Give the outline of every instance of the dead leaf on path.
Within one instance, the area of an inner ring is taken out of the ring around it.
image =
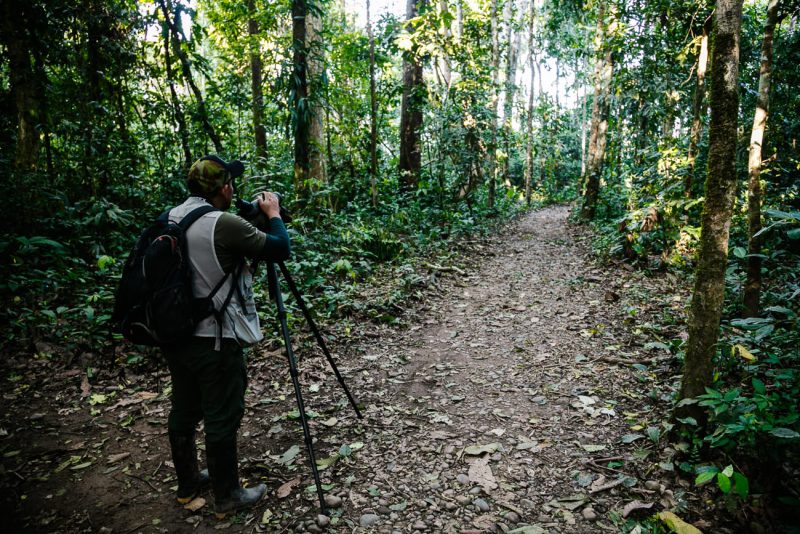
[[[498,486],[495,478],[488,464],[490,459],[487,456],[476,460],[470,467],[468,472],[469,480],[483,487],[487,492],[496,489]]]
[[[196,497],[191,501],[184,506],[185,509],[190,511],[195,512],[201,509],[206,504],[206,500],[202,497]]]
[[[702,531],[701,531],[692,525],[684,521],[672,512],[662,512],[658,514],[659,519],[663,522],[674,532],[678,534],[702,534]]]
[[[124,452],[116,454],[115,454],[108,457],[107,462],[109,464],[117,463],[118,462],[130,456],[132,454],[129,452]]]
[[[89,396],[91,392],[91,386],[89,383],[87,375],[83,375],[81,383],[81,400]]]
[[[644,509],[651,509],[654,503],[644,503],[638,500],[634,500],[626,505],[623,509],[623,518],[627,518],[631,513],[637,510]]]
[[[276,491],[276,496],[280,499],[285,498],[291,494],[293,488],[299,485],[300,481],[301,481],[300,477],[296,477],[280,486]]]
[[[476,456],[486,453],[494,453],[498,451],[501,447],[501,443],[491,443],[487,445],[475,445],[469,446],[464,449],[464,454]]]

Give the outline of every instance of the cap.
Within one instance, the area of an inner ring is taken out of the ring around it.
[[[244,166],[242,162],[238,160],[227,162],[215,155],[208,155],[201,158],[194,163],[188,172],[187,182],[193,182],[197,183],[204,193],[210,194],[227,183],[231,179],[242,175],[244,171]]]

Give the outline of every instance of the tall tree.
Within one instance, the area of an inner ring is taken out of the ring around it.
[[[525,197],[528,207],[531,202],[531,182],[533,169],[534,153],[533,122],[534,109],[535,65],[534,43],[535,15],[535,0],[530,0],[530,5],[528,27],[528,64],[531,72],[526,119],[526,159],[524,181]]]
[[[306,19],[308,12],[306,0],[291,0],[292,26],[293,71],[290,104],[293,122],[294,152],[294,183],[296,191],[303,191],[307,184],[310,167],[309,130],[310,120],[310,112],[308,104],[308,72],[306,44],[307,40],[307,28]],[[297,199],[303,201],[302,197]]]
[[[496,155],[498,143],[497,127],[498,117],[500,71],[499,67],[500,61],[500,44],[499,37],[500,31],[498,17],[498,0],[491,0],[490,7],[490,15],[492,50],[491,66],[492,86],[490,101],[490,142],[488,152],[488,197],[487,201],[489,209],[494,208],[496,190],[497,160]]]
[[[413,46],[404,56],[403,63],[403,88],[401,104],[400,143],[399,168],[401,186],[405,189],[414,189],[417,185],[421,168],[421,153],[420,136],[423,118],[422,110],[423,92],[423,72],[422,63],[417,52],[417,47]],[[417,17],[418,13],[425,7],[426,0],[407,0],[406,7],[406,29],[409,33],[414,31],[412,24],[408,22]]]
[[[511,142],[513,123],[512,125],[516,87],[516,78],[518,58],[520,51],[522,31],[514,31],[514,19],[516,15],[516,9],[513,0],[509,0],[507,5],[506,28],[507,57],[506,63],[504,113],[503,124],[503,136],[505,157],[503,161],[503,178],[506,182],[510,182],[510,176]]]
[[[377,107],[376,92],[375,69],[375,45],[370,14],[370,0],[366,0],[366,15],[367,31],[369,43],[369,79],[370,117],[369,168],[371,193],[373,207],[377,207],[378,200],[377,181],[378,166],[377,163]]]
[[[761,52],[757,100],[749,147],[748,174],[748,227],[749,233],[747,267],[747,277],[744,289],[743,303],[745,316],[751,317],[759,314],[762,279],[761,280],[761,258],[762,238],[757,235],[761,228],[761,207],[762,201],[761,180],[762,152],[764,135],[769,109],[769,97],[771,80],[774,32],[779,19],[779,0],[770,0],[768,6]]]
[[[725,288],[725,274],[727,263],[729,231],[737,184],[736,162],[737,124],[739,97],[739,55],[743,0],[717,0],[716,5],[711,63],[709,147],[708,164],[698,257],[688,328],[688,336],[682,381],[679,395],[680,399],[692,398],[704,392],[704,388],[711,384],[713,373],[713,358],[716,352]],[[688,408],[698,419],[703,413],[693,408]]]
[[[327,181],[327,174],[325,152],[325,128],[324,119],[325,115],[323,97],[324,59],[324,48],[322,40],[322,31],[321,6],[317,1],[308,11],[306,19],[306,39],[308,95],[309,121],[309,173],[310,183],[315,190]]]
[[[606,145],[606,137],[608,126],[609,102],[609,94],[613,70],[612,52],[607,31],[609,24],[605,22],[607,8],[606,1],[601,1],[598,9],[595,39],[596,61],[594,77],[594,97],[591,120],[588,159],[585,176],[581,178],[584,186],[581,216],[585,219],[593,219],[596,211]]]
[[[31,34],[33,26],[30,19],[36,6],[31,3],[5,0],[2,7],[2,34],[1,39],[6,48],[9,59],[9,73],[11,89],[16,107],[16,148],[14,166],[20,170],[32,170],[36,165],[40,147],[40,139],[37,127],[41,120],[40,111],[41,80],[37,79],[37,71],[34,67],[31,51],[36,47],[35,39]]]
[[[256,160],[258,165],[263,167],[266,163],[267,149],[266,132],[263,113],[264,105],[262,72],[263,68],[260,47],[261,34],[254,0],[248,0],[247,4],[248,14],[248,26],[252,103],[252,115]]]
[[[706,94],[705,79],[708,62],[708,42],[711,17],[708,17],[703,26],[697,62],[696,79],[692,108],[693,112],[688,152],[688,168],[684,181],[684,195],[691,198],[695,174],[695,164],[702,125],[702,117],[705,112],[706,105],[705,92]]]
[[[210,121],[205,103],[205,99],[194,79],[189,59],[186,53],[182,48],[181,32],[178,27],[180,19],[180,9],[177,13],[173,8],[170,0],[159,0],[163,15],[172,37],[172,50],[179,59],[181,64],[182,72],[184,79],[194,95],[198,110],[198,114],[203,128],[214,146],[216,153],[223,153],[223,147],[220,139]]]
[[[171,50],[171,32],[169,28],[165,23],[163,27],[164,49],[165,68],[167,83],[169,87],[172,112],[177,125],[178,133],[184,158],[184,170],[188,170],[193,162],[189,139],[189,135],[185,118],[175,85],[174,72],[172,67]]]

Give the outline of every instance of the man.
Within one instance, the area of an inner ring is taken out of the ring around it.
[[[284,261],[290,255],[290,240],[279,214],[279,200],[273,193],[265,192],[258,196],[259,207],[269,220],[269,228],[266,234],[237,215],[227,213],[234,195],[233,180],[245,170],[238,160],[228,163],[216,156],[206,156],[193,164],[188,174],[187,185],[191,196],[184,203],[170,210],[169,218],[176,222],[198,207],[210,204],[217,209],[201,217],[185,231],[196,299],[209,295],[220,285],[213,298],[215,312],[200,323],[190,341],[164,348],[172,379],[172,406],[168,421],[169,440],[178,480],[177,501],[184,504],[193,499],[210,479],[215,499],[215,512],[220,519],[230,512],[251,506],[263,496],[267,488],[263,483],[248,489],[240,487],[236,438],[244,410],[244,394],[246,387],[246,369],[243,348],[263,339],[253,297],[252,276],[246,260]],[[208,474],[198,470],[195,436],[196,425],[204,420]]]

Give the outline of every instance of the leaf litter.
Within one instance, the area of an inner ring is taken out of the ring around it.
[[[90,380],[83,371],[31,374],[26,381],[39,381],[38,395],[7,397],[10,412],[45,414],[25,427],[3,420],[5,451],[23,451],[3,461],[7,472],[18,473],[2,483],[30,497],[16,505],[19,519],[46,529],[42,521],[58,521],[59,531],[76,532],[87,529],[79,510],[103,512],[91,516],[92,529],[134,530],[154,527],[178,531],[190,520],[194,532],[243,531],[350,532],[354,526],[375,520],[381,529],[415,529],[436,532],[503,531],[523,534],[556,531],[586,533],[612,529],[611,513],[659,512],[667,525],[689,524],[677,515],[678,483],[673,472],[659,469],[671,459],[661,455],[652,425],[619,414],[644,414],[663,407],[648,399],[649,384],[641,381],[641,371],[624,362],[647,363],[651,376],[657,374],[646,331],[629,326],[628,307],[638,307],[640,320],[660,312],[650,295],[674,290],[675,280],[647,280],[638,272],[598,267],[589,255],[589,232],[567,222],[568,208],[559,205],[527,214],[496,235],[464,239],[452,255],[437,262],[449,271],[422,265],[388,266],[384,276],[355,296],[365,310],[389,306],[396,283],[412,279],[411,301],[392,309],[396,325],[369,321],[367,314],[329,327],[326,336],[347,385],[359,402],[366,419],[357,420],[310,335],[301,329],[294,334],[305,400],[330,517],[324,527],[318,524],[318,506],[284,355],[277,342],[249,356],[249,392],[240,434],[240,474],[247,485],[266,482],[271,494],[241,520],[217,523],[205,504],[194,511],[176,511],[172,494],[177,484],[165,441],[170,379],[165,371],[120,380],[101,369]],[[641,500],[643,474],[658,478],[654,497]],[[70,452],[73,435],[88,436],[86,448]],[[28,441],[35,447],[12,447]]]

